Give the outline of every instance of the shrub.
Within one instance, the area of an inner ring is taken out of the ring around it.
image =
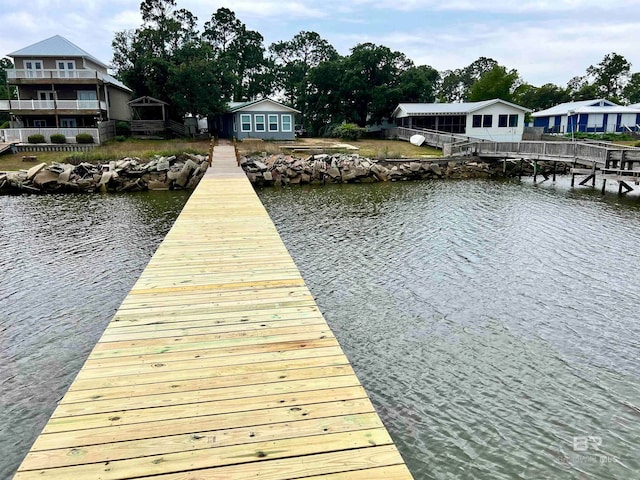
[[[127,140],[127,137],[123,135],[119,135],[114,137],[115,141],[119,142],[123,142]]]
[[[94,140],[92,135],[87,133],[80,133],[76,135],[76,140],[78,144],[90,144],[94,143]]]
[[[10,128],[10,121],[7,120],[2,123],[0,123],[0,129],[6,129]]]
[[[28,143],[34,144],[45,143],[45,139],[44,135],[40,134],[33,134],[28,136]]]
[[[130,126],[129,122],[123,121],[118,121],[116,124],[116,135],[119,136],[130,136]]]
[[[334,128],[333,128],[331,136],[347,140],[355,141],[362,137],[366,129],[356,126],[358,125],[348,123],[346,124],[342,124]]]
[[[65,135],[61,134],[51,134],[50,139],[51,143],[56,144],[62,144],[66,143],[66,139]]]

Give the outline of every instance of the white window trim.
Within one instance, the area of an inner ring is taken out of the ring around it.
[[[64,128],[77,128],[77,119],[75,118],[62,118],[60,119],[61,127]],[[67,122],[69,122],[73,125],[69,126],[62,125]]]
[[[251,114],[240,114],[240,124],[241,132],[252,132],[251,127],[252,123],[251,118]],[[249,121],[245,122],[243,121],[243,117],[249,117]],[[250,127],[247,129],[244,128],[245,124],[246,122]]]
[[[293,126],[292,115],[290,114],[283,114],[281,117],[281,131],[284,132],[292,132],[293,130]],[[285,127],[285,118],[289,118],[289,127],[287,130]]]
[[[32,75],[27,75],[28,78],[44,78],[44,61],[37,59],[26,59],[22,61],[25,72],[33,72]],[[41,68],[28,68],[26,63],[30,63],[35,66],[35,63],[39,63]],[[40,72],[40,76],[39,76],[34,72]]]
[[[57,70],[61,70],[59,67],[59,63],[63,63],[65,64],[65,67],[62,69],[66,71],[71,70],[75,70],[76,68],[76,64],[75,60],[66,60],[58,59],[55,64]],[[67,63],[71,63],[73,64],[73,68],[72,69],[68,69],[66,66]]]
[[[259,133],[263,133],[267,131],[267,126],[265,122],[265,115],[263,114],[255,114],[254,117],[254,132]],[[261,123],[257,120],[260,118],[262,119],[261,125],[262,123],[262,129],[257,128],[259,123]]]
[[[268,114],[267,118],[268,122],[268,131],[271,132],[278,132],[279,130],[279,123],[280,125],[279,119],[279,115],[277,114]],[[275,129],[272,129],[271,126],[272,125],[271,118],[275,118]]]

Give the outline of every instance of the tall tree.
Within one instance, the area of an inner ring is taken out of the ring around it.
[[[398,102],[398,98],[389,94],[399,86],[400,74],[414,65],[403,53],[391,50],[387,47],[370,43],[365,43],[353,46],[350,56],[345,59],[345,75],[343,80],[344,98],[348,103],[347,115],[352,122],[356,123],[360,126],[364,126],[368,123],[378,123],[384,118],[388,118]]]
[[[640,71],[632,74],[629,81],[625,87],[624,86],[623,94],[626,99],[628,103],[633,104],[640,103]]]
[[[518,73],[515,69],[507,71],[505,67],[497,65],[485,73],[472,85],[469,97],[469,101],[479,101],[497,98],[507,101],[513,101],[512,95],[519,77]]]
[[[339,55],[332,45],[315,32],[301,31],[290,40],[273,43],[268,49],[274,62],[275,87],[283,92],[287,102],[301,111],[303,124],[308,110],[308,93],[310,85],[309,72],[321,63],[337,59]]]
[[[243,23],[235,17],[235,13],[224,7],[218,9],[205,24],[202,38],[209,43],[217,54],[217,60],[234,78],[233,86],[230,98],[237,101],[244,101],[258,95],[265,95],[270,93],[272,84],[271,64],[265,56],[265,49],[263,45],[263,37],[259,32],[247,29]]]
[[[613,101],[618,101],[622,96],[623,88],[628,79],[631,65],[624,57],[614,52],[606,55],[602,61],[595,66],[591,66],[587,68],[587,74],[593,81],[602,96]]]
[[[442,76],[442,81],[439,86],[438,95],[441,101],[448,102],[455,102],[468,101],[470,96],[472,87],[482,76],[490,71],[499,64],[496,60],[486,57],[480,57],[465,68],[460,69],[445,71]]]
[[[566,89],[564,89],[554,84],[548,83],[538,87],[525,83],[523,83],[516,88],[513,94],[513,99],[514,103],[521,105],[536,111],[547,109],[555,105],[570,101],[570,97]]]
[[[10,90],[7,86],[7,75],[6,70],[14,68],[14,66],[10,59],[5,57],[0,59],[0,99],[5,99],[14,98],[15,95]]]

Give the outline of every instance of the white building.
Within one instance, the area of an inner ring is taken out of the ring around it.
[[[501,142],[516,141],[521,141],[525,124],[525,115],[529,109],[498,99],[477,102],[457,103],[402,103],[397,106],[392,115],[398,127],[425,129],[468,136],[474,138]]]
[[[621,106],[605,99],[596,99],[563,103],[542,111],[534,112],[532,116],[534,120],[533,127],[544,127],[546,133],[590,132],[594,133],[636,131],[640,129],[640,104],[628,106]]]

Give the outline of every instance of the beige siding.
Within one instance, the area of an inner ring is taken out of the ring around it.
[[[131,111],[128,102],[131,98],[130,94],[117,88],[108,87],[109,100],[110,104],[109,109],[109,115],[110,119],[127,121],[131,120]]]

